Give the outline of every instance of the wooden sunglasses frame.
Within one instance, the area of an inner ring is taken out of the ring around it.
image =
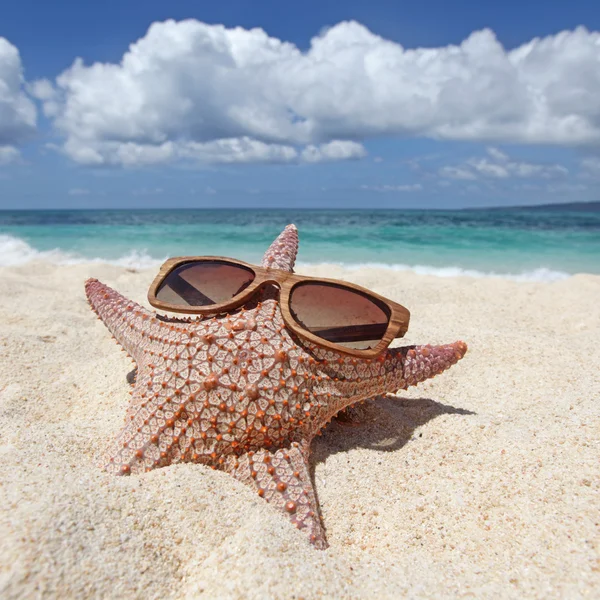
[[[411,313],[405,307],[363,287],[342,280],[303,276],[277,269],[271,269],[253,265],[237,259],[215,256],[199,256],[197,257],[181,257],[171,258],[164,262],[149,288],[148,301],[153,307],[171,312],[206,315],[227,312],[242,305],[264,286],[271,284],[279,287],[280,299],[280,307],[285,324],[294,333],[318,346],[362,358],[374,358],[384,351],[395,338],[403,337],[408,328]],[[378,304],[383,304],[389,311],[388,325],[384,335],[375,347],[362,350],[348,347],[323,339],[301,326],[292,315],[290,308],[290,299],[293,288],[302,283],[322,283],[348,289],[368,298]],[[254,273],[254,279],[244,290],[226,302],[202,306],[184,306],[157,299],[156,295],[161,285],[174,270],[184,265],[195,262],[217,262],[241,267]]]

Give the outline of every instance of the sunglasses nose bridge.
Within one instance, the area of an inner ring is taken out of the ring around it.
[[[258,283],[251,293],[253,295],[270,286],[277,288],[278,301],[281,305],[286,300],[286,296],[288,291],[284,285],[287,279],[287,273],[271,273],[263,274]]]
[[[262,289],[267,286],[271,285],[276,287],[281,294],[282,286],[282,282],[278,279],[271,276],[268,276],[261,280],[257,287],[255,291]]]

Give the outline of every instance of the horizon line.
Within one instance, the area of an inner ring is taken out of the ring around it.
[[[505,206],[501,205],[462,207],[440,208],[390,207],[280,207],[235,206],[213,207],[209,206],[191,207],[81,207],[74,208],[66,207],[31,208],[0,208],[0,212],[65,211],[183,211],[187,210],[202,211],[227,211],[231,210],[256,211],[334,211],[405,211],[428,212],[454,212],[474,210],[480,211],[491,210],[500,210],[533,209],[581,208],[594,207],[594,212],[600,211],[600,201],[582,201],[578,202],[572,202],[509,205]]]

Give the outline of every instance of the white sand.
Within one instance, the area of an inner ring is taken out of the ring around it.
[[[376,270],[343,272],[339,267],[314,267],[309,273],[346,277],[402,302],[413,311],[407,343],[440,343],[464,339],[470,347],[466,359],[438,378],[367,408],[362,426],[334,423],[313,445],[316,485],[331,548],[320,552],[248,488],[224,474],[198,465],[177,465],[137,477],[110,477],[95,464],[106,444],[121,426],[130,388],[125,376],[133,367],[86,304],[83,289],[85,277],[95,276],[142,303],[154,271],[135,272],[103,265],[55,266],[40,263],[0,269],[2,292],[0,300],[0,597],[5,598],[222,598],[397,598],[402,595],[414,598],[599,598],[600,592],[600,277],[578,275],[564,282],[541,284],[463,278],[447,279]]]

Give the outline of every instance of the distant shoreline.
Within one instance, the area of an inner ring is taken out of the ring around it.
[[[535,210],[558,211],[589,212],[600,212],[600,201],[596,202],[582,202],[549,204],[529,205],[516,205],[503,207],[499,206],[459,209],[460,210],[491,210],[495,211],[510,210]]]

